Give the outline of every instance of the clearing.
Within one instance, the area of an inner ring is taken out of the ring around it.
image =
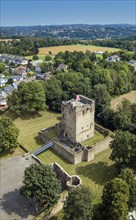
[[[123,100],[123,99],[127,99],[128,100],[132,103],[136,103],[136,90],[132,91],[128,93],[124,94],[112,99],[111,102],[111,109],[115,111],[116,111],[118,107],[121,103]]]
[[[79,51],[86,52],[86,50],[90,50],[91,52],[98,51],[102,51],[115,52],[121,50],[117,48],[103,47],[91,45],[86,45],[78,44],[76,45],[71,45],[57,46],[47,47],[39,48],[39,52],[38,55],[45,55],[49,54],[49,51],[51,51],[53,55],[57,54],[59,52],[63,52],[68,51],[72,52],[75,51]]]

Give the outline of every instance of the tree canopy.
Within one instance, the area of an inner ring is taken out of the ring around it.
[[[24,113],[25,112],[33,111],[38,112],[42,110],[46,109],[47,106],[46,105],[45,92],[42,86],[39,82],[35,81],[37,82],[31,82],[25,83],[23,82],[19,84],[18,89],[18,90],[13,91],[12,95],[9,96],[8,101],[8,105],[10,110],[16,115],[20,115]]]
[[[91,220],[92,218],[92,197],[91,193],[89,189],[84,187],[79,187],[69,191],[69,192],[68,196],[64,205],[64,219],[69,220],[87,220]]]
[[[126,182],[119,178],[116,178],[106,184],[103,191],[102,199],[101,216],[101,220],[127,220],[128,212],[129,191],[128,185]]]
[[[6,117],[1,119],[0,120],[0,152],[9,151],[7,150],[12,151],[19,146],[18,139],[19,131],[13,123],[12,120]]]
[[[116,130],[118,131],[115,131],[115,135],[113,136],[113,140],[111,142],[110,147],[112,150],[112,152],[110,158],[116,162],[119,166],[123,166],[133,167],[133,169],[136,165],[136,135],[132,134],[128,131],[124,131],[124,132],[120,130]]]
[[[130,194],[129,199],[128,206],[130,211],[134,209],[136,206],[136,180],[134,171],[128,168],[126,168],[120,171],[122,172],[120,173],[119,178],[120,178],[125,181],[128,185],[129,189],[129,196]]]
[[[47,209],[53,206],[58,201],[61,187],[60,188],[60,183],[58,179],[57,180],[56,175],[55,173],[51,167],[47,165],[46,166],[41,164],[33,164],[31,165],[25,169],[24,176],[23,185],[20,190],[21,195],[25,196],[28,199],[33,198],[35,201],[36,209],[40,210],[42,208],[47,208]]]

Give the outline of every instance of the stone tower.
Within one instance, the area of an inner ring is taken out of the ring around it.
[[[68,101],[63,101],[62,104],[61,108],[62,114],[62,120],[59,125],[59,134],[64,135],[62,136],[73,142],[81,142],[89,138],[93,137],[94,133],[94,121],[95,105],[94,101],[86,97],[81,95],[77,95],[76,98]]]

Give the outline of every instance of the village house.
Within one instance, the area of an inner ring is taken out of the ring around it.
[[[3,78],[0,78],[0,87],[6,86],[4,85],[6,84],[8,80]]]
[[[0,76],[0,78],[4,78],[5,76],[5,75],[1,73]]]
[[[27,76],[26,69],[24,66],[20,66],[15,69],[15,74],[19,75],[24,77]]]
[[[9,54],[1,54],[0,59],[1,63],[2,62],[8,61],[9,64],[14,63],[12,64],[19,65],[27,65],[28,61],[24,58],[20,56],[13,55]]]
[[[40,66],[43,62],[44,61],[40,59],[40,60],[31,61],[30,63],[35,67],[40,67]]]
[[[52,76],[52,74],[49,70],[49,72],[44,73],[44,80],[50,80]]]
[[[7,95],[1,88],[0,93],[0,100],[8,98],[7,97]]]
[[[114,55],[109,57],[106,59],[108,62],[115,62],[120,61],[120,57],[118,55]]]
[[[136,60],[131,60],[127,63],[129,63],[129,65],[133,66],[135,69],[136,71]]]
[[[60,64],[56,69],[58,71],[66,71],[68,66],[64,64]]]
[[[12,94],[12,93],[16,88],[17,90],[17,86],[13,83],[12,85],[9,85],[3,88],[3,91],[8,95]]]

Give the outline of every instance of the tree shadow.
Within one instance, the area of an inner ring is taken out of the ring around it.
[[[33,112],[28,112],[26,113],[25,113],[19,117],[20,119],[25,120],[35,119],[36,118],[41,117],[43,116],[39,113]]]
[[[42,146],[44,143],[41,139],[40,141],[40,139],[37,135],[35,138],[34,136],[34,139],[38,145]]]
[[[103,162],[99,161],[98,163],[92,163],[85,166],[81,166],[76,168],[76,170],[77,174],[82,175],[90,179],[95,182],[95,184],[103,185],[108,181],[114,178],[116,174],[116,172],[117,172],[115,167],[114,166],[114,165],[109,166],[106,162]]]
[[[18,116],[14,114],[13,115],[13,111],[12,113],[10,110],[6,112],[5,115],[5,116],[9,117],[13,120],[17,120],[15,119],[19,118],[23,120],[35,119],[36,118],[41,117],[43,116],[39,113],[32,111],[33,112],[27,111],[29,112],[24,112],[22,115]]]
[[[5,212],[9,215],[15,214],[22,218],[20,219],[28,218],[30,215],[35,216],[36,216],[36,212],[34,208],[35,206],[33,201],[29,202],[28,201],[25,197],[21,196],[19,191],[18,189],[14,189],[16,190],[4,194],[1,199],[1,215]]]
[[[59,117],[58,115],[57,120],[61,121],[62,117],[60,115]]]

